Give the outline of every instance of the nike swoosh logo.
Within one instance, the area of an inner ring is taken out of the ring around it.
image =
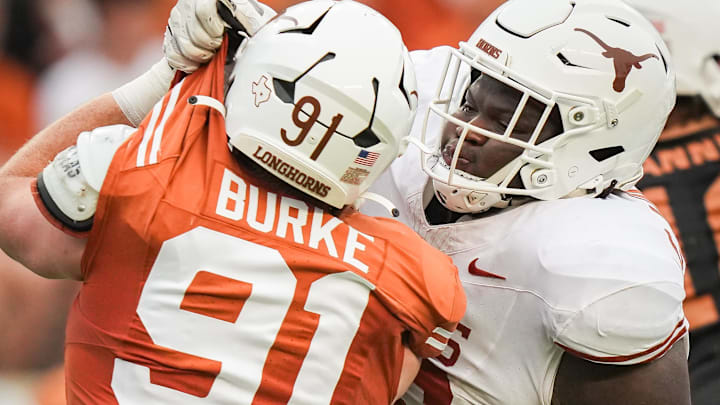
[[[477,276],[492,278],[498,278],[496,279],[506,280],[506,277],[486,271],[481,269],[476,266],[476,263],[478,259],[476,258],[469,264],[469,268],[468,270],[470,274]]]

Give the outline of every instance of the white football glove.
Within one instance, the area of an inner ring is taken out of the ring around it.
[[[166,31],[163,46],[164,53],[171,67],[187,73],[194,72],[200,65],[209,61],[220,46],[225,28],[230,28],[232,24],[224,21],[218,13],[218,6],[224,6],[232,13],[232,17],[244,28],[246,33],[252,36],[266,23],[277,14],[271,8],[254,0],[179,0],[171,11]]]

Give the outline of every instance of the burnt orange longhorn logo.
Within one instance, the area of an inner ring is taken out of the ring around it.
[[[657,55],[650,53],[641,56],[637,56],[626,50],[608,45],[594,34],[584,29],[579,28],[575,28],[575,31],[582,32],[589,36],[606,50],[602,54],[605,58],[613,59],[616,78],[613,83],[613,89],[617,92],[621,92],[625,89],[626,79],[633,67],[637,69],[642,69],[640,63],[651,58],[659,59]]]

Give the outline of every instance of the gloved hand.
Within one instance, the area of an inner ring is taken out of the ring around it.
[[[201,64],[206,63],[220,46],[225,28],[243,29],[251,37],[276,14],[271,8],[254,0],[179,0],[171,12],[166,31],[163,46],[163,50],[170,66],[187,73],[195,71]],[[224,7],[228,12],[223,14],[231,21],[224,21],[217,9]]]

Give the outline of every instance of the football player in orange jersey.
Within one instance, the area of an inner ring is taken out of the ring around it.
[[[441,354],[465,309],[465,297],[452,261],[396,221],[362,215],[352,208],[359,198],[385,201],[366,192],[373,180],[403,151],[418,101],[411,61],[397,29],[376,11],[350,0],[318,0],[293,6],[256,31],[271,13],[245,1],[222,9],[232,31],[214,58],[191,75],[179,78],[165,95],[156,96],[173,74],[165,60],[137,80],[82,107],[40,133],[0,170],[0,248],[41,276],[82,280],[83,285],[71,309],[66,335],[66,390],[69,404],[388,404],[404,392],[419,368],[419,358]],[[190,38],[184,22],[197,16],[193,2],[181,0],[172,11],[182,24],[171,23],[164,43],[169,55]],[[199,22],[223,32],[212,1],[210,17]],[[173,67],[184,58],[175,54]]]
[[[411,53],[418,79],[419,113],[412,130],[421,150],[412,149],[394,163],[372,188],[386,195],[400,211],[399,219],[450,256],[459,268],[469,308],[443,355],[423,362],[422,371],[403,399],[406,404],[524,404],[650,404],[677,405],[690,403],[687,369],[687,322],[682,309],[684,260],[668,223],[634,186],[642,175],[642,164],[654,145],[675,100],[675,76],[665,43],[647,20],[622,2],[613,0],[510,0],[500,7],[456,48],[441,47]]]
[[[717,23],[720,18],[720,3],[712,0],[698,0],[686,3],[663,0],[628,0],[653,23],[667,44],[677,72],[677,102],[657,145],[644,166],[645,176],[638,184],[644,193],[669,221],[680,241],[687,260],[685,312],[690,324],[690,346],[689,367],[693,403],[701,405],[717,404],[720,399],[720,275],[719,267],[720,225],[720,91],[720,42],[718,38]]]

